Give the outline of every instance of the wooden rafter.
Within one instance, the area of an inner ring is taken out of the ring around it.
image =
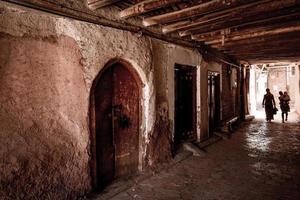
[[[88,6],[91,10],[95,10],[103,7],[111,5],[120,1],[121,0],[87,0],[87,4]]]
[[[282,59],[287,60],[296,59],[300,60],[300,41],[299,37],[300,31],[300,0],[196,0],[128,0],[124,1],[118,0],[85,0],[79,3],[85,2],[91,10],[113,5],[123,10],[119,14],[122,19],[126,19],[130,17],[143,15],[143,17],[148,16],[142,21],[146,26],[161,25],[163,34],[177,32],[183,37],[174,34],[166,36],[159,32],[160,30],[156,28],[145,28],[129,21],[120,21],[108,18],[97,12],[88,12],[85,7],[81,10],[77,5],[73,7],[68,4],[63,4],[56,1],[44,0],[4,0],[11,2],[79,20],[110,27],[129,31],[173,43],[194,48],[199,48],[199,52],[205,57],[213,58],[218,57],[228,60],[244,60],[257,62]]]
[[[237,46],[233,46],[229,49],[225,51],[227,52],[246,53],[253,52],[251,53],[255,53],[265,51],[269,51],[273,50],[278,53],[282,51],[291,52],[297,49],[298,51],[300,47],[299,45],[300,43],[300,39],[298,38],[293,39],[295,40],[284,40],[271,42],[265,43],[261,43],[250,45]]]
[[[144,19],[143,22],[144,26],[150,26],[160,24],[165,24],[170,22],[174,22],[182,20],[189,18],[206,14],[224,9],[230,8],[236,6],[252,2],[255,0],[226,0],[228,1],[220,0],[213,0],[202,4],[191,7],[190,7],[177,11],[164,14],[155,16],[148,18]]]
[[[191,29],[197,27],[199,27],[206,24],[216,22],[222,20],[226,18],[230,18],[232,16],[237,13],[238,14],[244,9],[248,9],[254,6],[259,5],[263,3],[268,3],[269,1],[270,0],[266,0],[264,1],[258,1],[243,5],[215,12],[205,15],[195,20],[191,21],[184,21],[184,23],[180,23],[180,22],[173,24],[167,25],[162,28],[163,33],[169,33],[177,31],[181,31]],[[184,35],[182,34],[182,36],[186,36]]]
[[[157,9],[172,5],[173,4],[181,2],[181,0],[146,0],[132,6],[131,6],[120,12],[120,18],[126,19],[127,18],[140,15]]]
[[[227,37],[225,37],[225,43],[239,40],[243,40],[252,38],[266,36],[271,35],[288,33],[292,32],[296,32],[300,31],[300,24],[295,24],[297,25],[287,27],[277,28],[273,30],[269,30],[256,32],[246,34],[240,33],[239,33],[235,35]],[[218,39],[216,40],[205,42],[205,44],[209,44],[209,45],[213,44],[222,43],[222,39]]]
[[[180,34],[181,36],[194,35],[200,34],[208,32],[215,31],[227,28],[231,28],[237,26],[241,24],[254,22],[256,21],[287,14],[292,12],[289,8],[294,6],[299,5],[300,1],[298,0],[279,0],[267,3],[266,3],[252,7],[251,10],[246,9],[242,9],[237,12],[233,12],[232,15],[224,17],[224,18],[213,23],[209,23],[198,27],[189,29],[185,31],[181,31]]]
[[[278,45],[278,42],[288,43],[291,41],[299,41],[299,38],[300,32],[290,32],[292,33],[287,33],[262,37],[248,38],[250,39],[236,41],[228,42],[228,41],[223,45],[219,43],[218,44],[210,45],[214,48],[216,48],[220,50],[229,50],[237,48],[242,48],[250,46],[254,46],[256,47],[263,46],[261,47],[272,45]]]
[[[232,27],[229,29],[224,29],[210,32],[201,34],[197,34],[199,35],[193,37],[195,40],[200,41],[207,41],[214,40],[218,38],[221,38],[222,35],[229,35],[233,33],[243,32],[253,32],[264,29],[281,26],[279,25],[281,24],[292,23],[299,19],[300,19],[300,12],[296,12],[294,13],[290,13],[286,15],[278,16],[261,20],[255,21],[250,23],[240,24],[238,26]]]
[[[223,19],[224,17],[232,15],[231,14],[227,12],[223,15],[217,16],[218,15],[215,13],[210,14],[212,15],[206,15],[201,18],[201,20],[185,21],[181,21],[173,24],[167,25],[162,28],[163,33],[167,34],[172,32],[185,30],[203,25],[209,23],[219,20]],[[217,17],[209,17],[211,16],[215,16]],[[181,35],[184,36],[186,35]]]

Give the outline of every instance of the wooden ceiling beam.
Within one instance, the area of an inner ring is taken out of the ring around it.
[[[181,0],[146,0],[134,5],[129,7],[125,9],[120,12],[120,18],[125,19],[143,14],[161,8],[175,4],[181,2]]]
[[[281,34],[277,35],[273,35],[265,37],[252,38],[244,40],[235,41],[231,42],[226,42],[224,45],[220,44],[216,44],[211,46],[214,48],[216,48],[220,50],[230,49],[242,46],[257,46],[262,45],[260,46],[274,45],[272,44],[278,45],[278,43],[279,41],[284,42],[292,42],[299,41],[299,38],[300,32],[293,32],[289,33]]]
[[[259,5],[265,2],[269,2],[269,0],[264,0],[266,1],[258,1],[236,7],[215,12],[205,15],[195,20],[189,21],[184,21],[186,22],[182,24],[178,23],[167,25],[162,28],[163,33],[165,33],[165,34],[177,31],[182,31],[190,29],[204,25],[209,23],[216,22],[221,19],[222,20],[224,20],[224,18],[231,18],[232,15],[233,17],[233,13],[238,12],[238,13],[243,9],[248,9],[256,5]]]
[[[283,34],[292,32],[296,32],[300,31],[300,23],[298,23],[293,26],[278,28],[271,30],[262,31],[245,34],[239,34],[234,36],[226,37],[223,39],[219,39],[211,41],[206,42],[204,43],[210,45],[214,44],[221,43],[231,42],[239,40],[243,40],[258,37],[268,36],[270,35]]]
[[[289,57],[287,61],[287,59],[277,60],[273,60],[275,59],[271,60],[266,59],[264,60],[257,60],[251,59],[253,60],[247,60],[246,62],[250,63],[251,65],[255,65],[270,64],[275,64],[284,65],[292,63],[296,63],[300,61],[296,59],[294,59],[291,57]]]
[[[240,59],[238,58],[242,57],[246,59],[261,58],[270,57],[268,58],[274,57],[272,58],[276,59],[276,57],[298,57],[300,60],[300,53],[296,54],[292,52],[260,52],[256,53],[227,53],[227,54],[237,58]]]
[[[165,34],[172,33],[172,32],[181,31],[196,27],[207,24],[208,23],[215,22],[218,20],[222,20],[222,19],[231,15],[230,13],[224,11],[225,12],[221,12],[225,14],[221,15],[219,14],[221,13],[214,13],[207,15],[204,16],[199,19],[191,21],[180,21],[176,23],[164,26],[161,31]]]
[[[290,44],[282,47],[268,46],[263,47],[261,46],[254,48],[255,47],[247,48],[243,48],[233,49],[235,48],[226,51],[226,53],[233,54],[231,53],[242,54],[261,54],[262,52],[265,53],[269,52],[270,53],[283,53],[285,52],[292,53],[296,51],[298,52],[300,49],[299,45],[296,45]]]
[[[218,50],[223,52],[226,53],[234,52],[245,53],[259,51],[257,52],[266,51],[270,51],[275,49],[276,52],[280,52],[280,50],[293,51],[296,49],[299,49],[299,40],[298,42],[298,46],[293,44],[283,44],[286,45],[279,48],[278,46],[270,45],[266,44],[265,46],[259,45],[261,46],[254,46],[250,48],[244,47],[246,46],[235,47],[228,49],[222,50],[218,49]]]
[[[278,61],[283,60],[288,61],[292,59],[293,60],[295,60],[300,61],[300,55],[295,55],[291,54],[287,55],[282,55],[279,54],[275,55],[267,55],[251,56],[237,56],[241,59],[239,60],[257,60],[255,61],[269,60],[269,63],[274,63],[274,61]]]
[[[183,20],[188,18],[202,15],[221,10],[248,3],[253,2],[255,1],[253,0],[214,0],[194,6],[186,8],[181,10],[168,13],[151,17],[144,19],[143,22],[144,26],[151,26],[159,24],[166,24],[166,23],[178,21]]]
[[[248,54],[229,54],[232,56],[236,57],[241,60],[243,59],[250,60],[254,59],[256,60],[265,59],[269,59],[278,60],[284,58],[290,58],[288,57],[297,58],[299,61],[300,59],[300,54],[290,53],[280,53],[268,54],[263,53],[259,54],[252,55]]]
[[[87,4],[88,6],[91,10],[95,10],[103,7],[111,5],[120,1],[121,0],[87,0]]]
[[[300,19],[300,12],[295,12],[297,13],[287,14],[289,15],[278,16],[273,18],[269,18],[264,20],[256,21],[252,23],[243,25],[236,27],[228,29],[219,30],[201,34],[197,35],[197,37],[193,37],[198,41],[207,41],[214,40],[220,38],[224,35],[229,35],[239,33],[244,33],[255,32],[260,30],[264,30],[269,28],[274,27],[274,28],[287,23],[292,23],[297,20]]]
[[[232,54],[260,54],[265,53],[263,54],[272,53],[276,54],[279,53],[295,53],[300,54],[299,49],[300,51],[299,41],[298,39],[297,44],[293,44],[292,42],[285,44],[284,43],[281,47],[280,44],[276,46],[275,45],[257,46],[247,46],[236,48],[231,48],[231,49],[226,51],[227,53]]]
[[[196,39],[198,41],[204,41],[208,43],[211,41],[215,41],[219,40],[221,42],[226,42],[227,37],[228,38],[231,38],[239,36],[243,36],[256,33],[270,31],[277,29],[284,28],[286,28],[294,26],[300,26],[300,20],[298,19],[299,20],[287,21],[283,21],[279,23],[276,24],[276,23],[268,25],[263,26],[259,26],[251,28],[244,29],[238,30],[231,30],[227,32],[222,33],[218,35],[211,35],[213,36],[205,35],[200,35],[196,37],[192,37],[192,39]],[[202,37],[205,36],[207,37]]]
[[[300,0],[277,0],[269,3],[265,3],[262,5],[258,5],[254,7],[248,11],[243,9],[239,12],[234,12],[232,16],[224,18],[223,20],[220,20],[215,23],[213,23],[201,26],[184,31],[180,32],[180,36],[193,35],[197,35],[209,32],[214,31],[231,28],[238,26],[242,24],[253,23],[256,21],[264,20],[265,19],[288,14],[293,13],[294,11],[300,3]]]

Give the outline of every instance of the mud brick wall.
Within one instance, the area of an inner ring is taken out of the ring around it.
[[[229,66],[225,65],[223,65],[222,70],[222,88],[221,92],[222,116],[222,122],[226,122],[226,121],[231,119],[231,118],[235,117],[235,104],[236,94],[236,90],[235,88],[231,88],[231,76],[229,72]],[[233,73],[233,72],[234,71],[230,72]]]
[[[174,123],[174,67],[175,63],[197,66],[201,63],[201,55],[195,50],[171,44],[125,31],[64,18],[2,2],[0,2],[0,130],[0,199],[74,199],[92,190],[91,163],[91,146],[89,108],[91,86],[95,78],[108,62],[114,59],[122,59],[127,61],[138,74],[143,84],[141,93],[141,108],[142,112],[139,133],[141,137],[139,145],[139,170],[142,171],[147,166],[153,166],[170,158]],[[78,4],[83,1],[76,1]]]

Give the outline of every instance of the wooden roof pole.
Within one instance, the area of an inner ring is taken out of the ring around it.
[[[164,26],[163,26],[162,30],[165,34],[177,31],[181,31],[197,27],[206,23],[215,21],[221,19],[225,17],[228,17],[233,15],[233,12],[243,10],[241,9],[246,9],[250,7],[269,2],[269,0],[265,0],[263,1],[258,1],[244,5],[243,5],[236,7],[223,10],[216,12],[211,13],[192,21],[185,21],[185,23],[180,24],[180,22]]]
[[[131,17],[140,15],[157,9],[161,8],[177,3],[181,2],[181,0],[146,0],[134,5],[129,7],[125,9],[120,12],[120,18],[125,19]]]
[[[269,35],[282,34],[287,33],[300,31],[300,24],[296,24],[296,25],[288,27],[279,28],[272,30],[262,31],[253,33],[237,35],[235,36],[225,38],[225,42],[230,42],[239,40],[243,40],[252,38],[265,36]],[[220,39],[216,39],[218,40],[208,41],[210,42],[205,42],[205,44],[210,44],[208,45],[220,43],[223,41]]]
[[[295,51],[295,50],[300,48],[300,39],[296,38],[293,39],[295,40],[285,40],[273,42],[259,43],[252,46],[250,45],[231,46],[231,48],[229,49],[225,49],[226,52],[241,52],[239,53],[253,52],[251,51],[257,52],[265,50],[272,50],[277,51],[284,50]]]
[[[278,0],[274,1],[269,3],[270,4],[265,4],[265,6],[257,6],[251,10],[252,11],[244,14],[236,14],[230,18],[227,18],[227,20],[221,20],[214,23],[190,29],[180,32],[180,35],[183,36],[192,35],[196,35],[213,31],[221,30],[221,29],[234,27],[239,25],[240,24],[250,23],[254,21],[262,20],[265,18],[269,18],[284,14],[291,13],[287,8],[290,8],[294,6],[299,5],[300,1],[300,0]]]
[[[256,0],[225,0],[227,1],[221,0],[213,0],[202,4],[187,8],[177,11],[164,14],[155,16],[148,18],[144,19],[143,22],[144,26],[150,26],[159,24],[163,24],[167,23],[181,20],[200,15],[206,14],[220,10],[229,8],[240,5],[246,4],[254,1]]]
[[[277,27],[284,23],[289,23],[290,21],[294,21],[300,17],[300,12],[296,12],[296,13],[273,17],[261,20],[251,22],[251,23],[240,24],[240,25],[224,29],[222,29],[205,33],[194,35],[193,38],[198,41],[202,41],[213,40],[218,37],[226,31],[226,35],[231,34],[237,32],[244,32],[248,30],[250,32],[256,32],[254,31],[260,28],[262,29],[265,27]]]
[[[220,43],[212,45],[211,47],[216,48],[219,50],[224,50],[238,47],[253,46],[259,45],[264,46],[271,45],[277,42],[278,41],[290,42],[291,41],[298,41],[299,39],[298,37],[300,33],[300,32],[295,31],[297,32],[294,32],[282,34],[273,35],[265,37],[257,37],[244,40],[235,41],[229,42],[227,41],[224,45],[223,47],[221,43]]]
[[[184,24],[182,21],[177,23],[165,26],[162,28],[162,32],[165,34],[172,33],[172,32],[185,30],[191,28],[192,28],[208,23],[218,20],[219,20],[227,16],[230,16],[230,13],[228,13],[223,15],[222,15],[212,18],[205,16],[200,20],[196,20],[191,22],[192,21],[184,21]],[[211,13],[215,16],[217,15],[215,13]]]
[[[95,10],[99,8],[105,7],[106,6],[111,5],[115,3],[121,1],[119,0],[87,0],[87,4],[88,6],[91,10]]]

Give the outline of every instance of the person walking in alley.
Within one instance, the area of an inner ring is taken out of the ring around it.
[[[288,117],[288,112],[290,112],[290,109],[289,104],[290,98],[288,94],[287,93],[287,92],[282,93],[282,91],[279,92],[280,97],[279,95],[280,106],[282,113],[282,123],[284,123],[284,118],[286,122]],[[285,119],[284,117],[285,115]]]
[[[263,100],[262,105],[265,109],[266,116],[266,120],[269,122],[274,119],[273,114],[274,116],[274,110],[276,107],[276,105],[273,94],[271,93],[269,88],[266,89],[266,94],[264,96]]]

